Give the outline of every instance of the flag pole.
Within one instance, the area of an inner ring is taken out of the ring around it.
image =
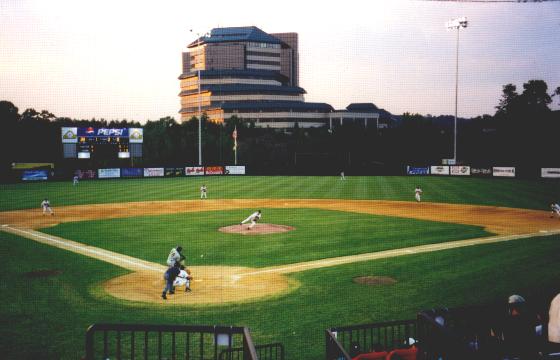
[[[237,165],[237,130],[235,125],[234,131],[232,135],[234,139],[234,165]]]

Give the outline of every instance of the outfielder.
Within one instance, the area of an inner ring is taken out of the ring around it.
[[[206,200],[207,196],[207,187],[204,185],[202,185],[200,189],[200,197],[201,199],[205,198]]]
[[[182,247],[180,246],[175,247],[177,248],[172,248],[168,256],[167,263],[167,265],[171,267],[175,265],[175,263],[179,263],[186,258],[181,252],[182,251]]]
[[[559,217],[560,219],[560,205],[557,203],[552,203],[550,207],[551,207],[551,216],[549,217],[553,218],[555,215]]]
[[[261,216],[261,210],[258,210],[252,214],[247,218],[240,223],[240,225],[241,225],[250,221],[251,221],[251,223],[248,228],[248,230],[252,229],[256,224],[257,221],[260,220]]]
[[[417,202],[420,202],[421,200],[421,196],[423,192],[419,185],[417,185],[417,187],[415,189],[415,198]]]
[[[185,286],[185,292],[189,292],[192,291],[190,287],[190,281],[192,278],[190,269],[184,269],[186,268],[182,265],[181,265],[179,274],[175,279],[173,283],[173,288],[183,286]]]
[[[50,215],[54,215],[54,212],[51,207],[49,200],[46,198],[42,201],[41,205],[43,213],[43,215],[47,214],[48,212]]]
[[[79,179],[77,175],[76,174],[73,178],[73,186],[76,186],[78,183]]]

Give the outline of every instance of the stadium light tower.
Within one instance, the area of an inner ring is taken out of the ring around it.
[[[446,27],[448,30],[455,29],[457,30],[456,43],[456,74],[455,78],[456,82],[455,87],[455,105],[454,128],[454,144],[453,161],[455,165],[457,158],[457,121],[458,87],[458,74],[459,66],[458,68],[459,56],[459,34],[461,28],[466,28],[468,24],[466,17],[461,17],[450,20],[446,22]]]
[[[201,101],[201,73],[200,66],[197,66],[198,91],[198,165],[202,167],[202,123],[201,116],[202,118]],[[201,36],[207,36],[208,33],[201,34],[196,32],[197,38],[197,56],[199,60],[201,58],[200,49],[200,42]],[[190,32],[192,33],[193,31],[191,28]]]

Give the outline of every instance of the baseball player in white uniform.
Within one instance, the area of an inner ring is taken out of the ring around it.
[[[415,198],[417,202],[420,202],[421,200],[421,196],[423,192],[419,185],[415,188]]]
[[[551,206],[551,216],[549,217],[553,218],[555,215],[559,217],[560,219],[560,205],[557,203],[552,203]]]
[[[54,215],[54,212],[51,207],[49,200],[45,198],[42,202],[41,205],[43,213],[43,215],[46,215],[48,212],[50,215]]]
[[[257,221],[260,220],[261,216],[261,210],[258,210],[250,215],[250,216],[241,222],[240,225],[241,225],[250,221],[251,223],[248,228],[248,230],[252,229],[256,224]]]
[[[344,171],[343,170],[340,174],[340,180],[346,180]]]
[[[174,266],[175,263],[178,262],[180,263],[185,257],[182,253],[181,255],[182,247],[180,246],[175,247],[177,248],[172,248],[168,256],[167,261],[167,265],[170,267]]]
[[[75,187],[78,183],[79,179],[77,175],[76,174],[73,178],[73,184]]]
[[[173,287],[178,287],[185,286],[185,292],[189,292],[192,291],[190,287],[190,280],[192,279],[191,272],[189,269],[184,269],[186,268],[182,265],[181,264],[180,269],[181,269],[179,274],[175,279],[173,285]]]
[[[207,196],[207,187],[204,185],[202,185],[200,189],[200,197],[201,199],[205,198],[206,200]]]

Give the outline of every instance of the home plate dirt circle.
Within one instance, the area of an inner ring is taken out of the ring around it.
[[[233,233],[245,235],[258,235],[269,234],[282,233],[290,231],[295,230],[295,228],[291,226],[274,224],[261,223],[257,223],[252,229],[249,229],[249,225],[233,225],[219,228],[219,231],[225,233]]]

